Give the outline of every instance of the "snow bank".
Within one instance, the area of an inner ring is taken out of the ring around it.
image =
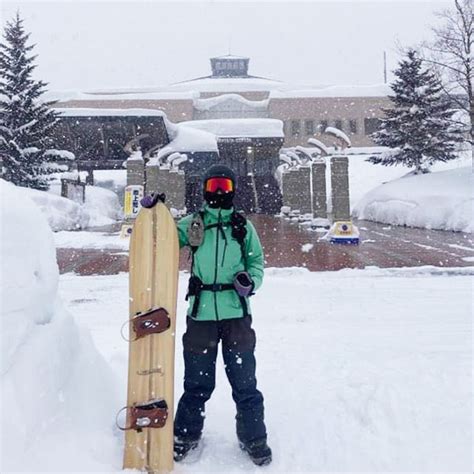
[[[120,203],[117,194],[109,190],[95,186],[86,186],[86,198],[83,207],[84,211],[89,215],[89,227],[109,225],[114,223],[118,220],[122,218],[122,212]]]
[[[53,231],[72,230],[77,230],[95,226],[102,226],[111,224],[122,218],[122,212],[118,196],[112,191],[95,186],[86,186],[85,204],[81,204],[60,196],[60,183],[53,183],[49,192],[40,191],[28,188],[17,188],[17,192],[21,192],[24,199],[26,197],[34,201],[46,218],[50,226]],[[5,189],[5,195],[8,195],[8,189],[12,189],[7,186]],[[9,202],[13,202],[9,197]]]
[[[351,209],[370,191],[384,183],[398,179],[407,174],[407,168],[400,166],[389,166],[375,165],[367,161],[367,156],[382,152],[387,149],[384,147],[369,147],[365,148],[354,148],[345,150],[349,160],[349,173],[350,193]],[[430,169],[434,172],[450,170],[470,166],[472,162],[470,153],[460,153],[460,158],[444,163],[437,163]],[[329,197],[331,192],[331,183],[329,165],[327,168],[327,191]]]
[[[0,459],[0,471],[31,471],[104,470],[104,462],[117,456],[115,444],[111,438],[112,407],[117,407],[114,393],[115,381],[109,368],[96,350],[88,332],[78,327],[69,313],[64,310],[57,296],[59,271],[56,262],[52,233],[45,218],[33,201],[26,196],[24,190],[0,180],[1,226],[3,233],[0,245],[1,277],[1,351],[0,384],[2,408],[0,412],[1,438],[1,452],[9,454]],[[13,201],[16,206],[8,206]]]
[[[354,216],[363,219],[390,224],[424,228],[470,232],[474,232],[474,216],[473,212],[474,198],[474,182],[471,166],[457,169],[421,175],[409,175],[394,181],[382,185],[371,191],[358,203],[353,212]]]
[[[61,191],[56,191],[53,186],[52,192],[40,191],[28,188],[23,188],[19,187],[15,191],[17,195],[21,195],[22,199],[29,198],[38,206],[53,231],[66,230],[75,230],[88,227],[91,218],[82,205],[71,200],[62,197],[54,193]],[[10,202],[15,202],[9,198]],[[9,193],[6,190],[6,195]]]

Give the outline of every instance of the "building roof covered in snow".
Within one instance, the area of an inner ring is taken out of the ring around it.
[[[143,117],[147,117],[156,116],[166,118],[166,114],[162,111],[153,109],[115,109],[93,108],[55,108],[55,110],[65,117],[113,117],[120,116]]]
[[[229,119],[275,119],[283,122],[285,146],[306,145],[309,138],[323,139],[321,132],[329,126],[337,128],[346,134],[355,146],[373,146],[371,135],[377,128],[384,109],[390,106],[389,96],[391,92],[388,84],[362,85],[344,85],[290,84],[275,79],[249,75],[249,57],[230,55],[210,57],[211,74],[164,86],[79,92],[75,91],[51,92],[44,99],[59,100],[57,107],[73,109],[98,109],[123,110],[122,115],[132,115],[136,109],[162,111],[172,123]],[[264,130],[260,132],[248,128],[251,137],[267,133],[268,129],[259,121]],[[200,128],[207,126],[202,124],[195,127]],[[221,130],[229,125],[221,125]],[[99,115],[105,112],[94,112]]]
[[[282,121],[274,119],[222,119],[218,120],[198,120],[180,123],[180,127],[188,127],[209,132],[220,138],[236,138],[240,137],[253,138],[284,138],[283,127]]]

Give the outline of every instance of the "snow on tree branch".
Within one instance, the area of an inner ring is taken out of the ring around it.
[[[395,72],[396,80],[390,85],[395,94],[390,97],[392,107],[384,110],[385,116],[381,121],[380,128],[371,136],[377,145],[392,148],[382,154],[369,158],[370,163],[388,165],[403,165],[415,168],[415,173],[427,172],[432,164],[437,161],[447,161],[456,158],[456,152],[460,143],[464,141],[463,131],[466,127],[459,123],[459,118],[453,109],[449,97],[443,92],[443,88],[438,78],[433,72],[422,67],[422,60],[414,50],[408,50]]]
[[[19,13],[7,23],[3,33],[4,39],[0,44],[0,153],[4,170],[3,177],[17,185],[43,190],[47,189],[51,173],[57,171],[57,161],[74,159],[67,152],[51,149],[53,132],[60,115],[49,107],[54,103],[42,101],[41,97],[45,91],[46,82],[33,80],[32,73],[36,67],[34,63],[36,56],[31,54],[34,45],[28,45],[29,34],[25,32]]]

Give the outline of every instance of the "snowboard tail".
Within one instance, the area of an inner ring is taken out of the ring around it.
[[[129,263],[130,273],[130,329],[128,385],[127,400],[127,416],[125,437],[124,468],[163,473],[172,471],[173,465],[174,364],[174,357],[179,250],[176,226],[171,214],[163,203],[158,202],[153,208],[141,208],[131,234]]]

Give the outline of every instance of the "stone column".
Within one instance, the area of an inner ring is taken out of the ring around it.
[[[283,205],[289,207],[293,210],[299,210],[301,214],[307,214],[311,213],[311,210],[310,167],[301,167],[297,169],[291,169],[284,172],[282,176],[282,183]]]
[[[127,159],[127,185],[138,185],[143,186],[145,183],[145,168],[143,159]]]
[[[348,160],[347,156],[335,156],[331,158],[331,175],[332,197],[332,212],[334,221],[339,221],[350,220],[350,208],[349,189],[348,166]]]
[[[327,199],[326,176],[326,163],[323,159],[312,163],[312,178],[313,200],[313,217],[327,219]]]

